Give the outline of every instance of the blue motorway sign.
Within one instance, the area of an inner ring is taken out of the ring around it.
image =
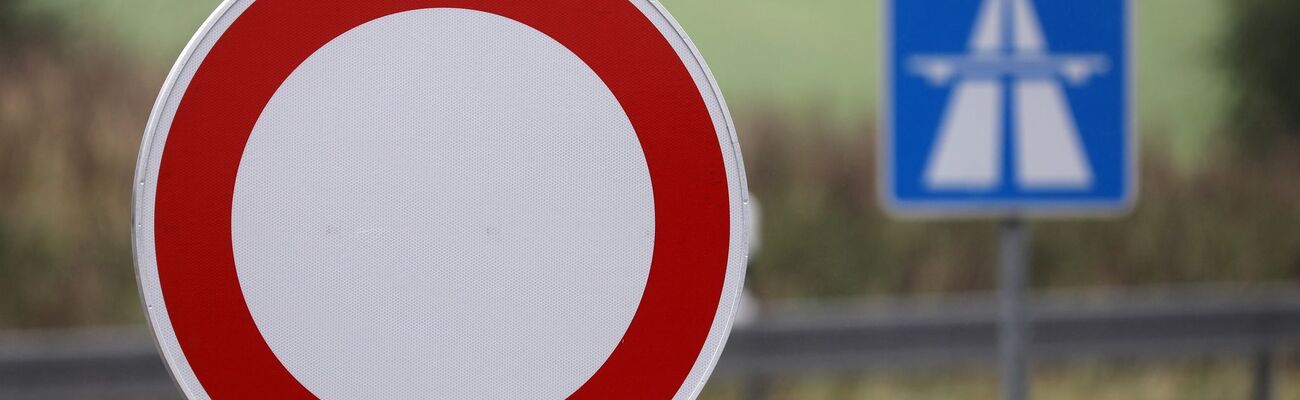
[[[881,193],[887,209],[901,215],[949,215],[1088,214],[1123,212],[1131,206],[1136,190],[1136,152],[1131,105],[1131,11],[1129,0],[889,0],[887,7],[886,71],[881,150]]]

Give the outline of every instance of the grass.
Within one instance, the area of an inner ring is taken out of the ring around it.
[[[872,118],[877,102],[879,64],[878,59],[881,0],[666,0],[662,1],[689,32],[712,67],[739,120],[771,110],[796,115],[814,112],[845,127]],[[1211,135],[1221,129],[1229,87],[1216,61],[1224,26],[1223,7],[1229,0],[1133,0],[1137,6],[1138,89],[1141,124],[1151,132],[1162,132],[1158,143],[1167,144],[1180,164],[1195,166]],[[219,0],[39,0],[36,6],[57,10],[89,25],[103,25],[159,68],[166,68]],[[798,132],[805,135],[819,132]]]

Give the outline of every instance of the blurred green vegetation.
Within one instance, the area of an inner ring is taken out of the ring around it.
[[[1255,154],[1276,147],[1296,147],[1300,142],[1300,81],[1297,66],[1300,66],[1300,1],[1238,0],[1232,4],[1229,21],[1231,25],[1225,47],[1225,63],[1231,74],[1236,104],[1236,123],[1234,127],[1244,150]]]
[[[786,117],[799,117],[813,110],[823,119],[834,121],[842,131],[871,117],[877,104],[882,0],[712,0],[708,1],[666,0],[662,1],[687,30],[711,66],[739,120],[774,112]],[[1225,28],[1224,7],[1233,0],[1135,0],[1137,91],[1141,126],[1153,128],[1143,132],[1156,135],[1182,168],[1194,168],[1213,134],[1223,122],[1227,87],[1217,63],[1217,47]],[[792,134],[804,136],[823,132],[801,130]]]
[[[881,29],[881,0],[662,0],[690,34],[712,67],[738,119],[746,119],[760,110],[797,118],[813,110],[843,129],[869,119],[875,109],[878,92],[878,53]],[[1224,121],[1228,89],[1216,62],[1217,48],[1226,26],[1225,7],[1235,0],[1136,0],[1138,92],[1142,125],[1155,128],[1146,132],[1165,135],[1160,138],[1183,167],[1199,163],[1199,152],[1210,144],[1208,139]],[[106,29],[151,62],[168,65],[219,0],[27,0],[37,7],[58,12],[81,24]],[[826,133],[801,131],[797,135]]]
[[[109,45],[83,46],[71,44],[55,29],[56,16],[19,7],[11,0],[0,0],[2,31],[9,32],[16,27],[24,31],[5,35],[0,60],[0,327],[122,323],[139,317],[131,258],[129,200],[134,155],[153,89],[134,62],[119,58]]]
[[[874,144],[869,123],[839,135],[794,137],[791,133],[806,129],[827,129],[819,118],[797,119],[775,117],[743,119],[739,126],[753,193],[763,207],[762,253],[754,259],[748,286],[764,299],[849,296],[927,292],[964,292],[994,289],[996,227],[988,221],[898,221],[882,215],[876,202]],[[1255,163],[1236,163],[1221,150],[1207,153],[1200,168],[1190,172],[1177,169],[1165,148],[1150,138],[1144,146],[1140,199],[1132,215],[1119,219],[1038,221],[1033,224],[1033,284],[1041,288],[1150,285],[1215,282],[1243,283],[1297,279],[1300,275],[1300,192],[1296,152],[1279,152],[1267,160]]]
[[[47,45],[58,36],[62,26],[62,20],[55,14],[34,11],[25,3],[20,0],[0,0],[0,52],[7,53],[14,51],[22,47],[28,47],[36,45]]]

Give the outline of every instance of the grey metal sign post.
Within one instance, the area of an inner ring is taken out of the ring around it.
[[[1026,315],[1025,297],[1028,279],[1027,246],[1029,238],[1024,221],[1017,217],[1011,217],[1002,222],[1000,229],[999,270],[999,341],[1002,391],[1004,400],[1022,400],[1027,398],[1028,388],[1028,368],[1025,348],[1031,334]]]

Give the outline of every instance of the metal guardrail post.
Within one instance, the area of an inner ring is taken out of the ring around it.
[[[1271,400],[1274,398],[1273,393],[1273,355],[1269,347],[1262,347],[1254,354],[1253,367],[1253,399],[1258,400]]]
[[[764,374],[754,374],[747,377],[744,382],[742,398],[746,400],[768,400],[773,398],[772,393],[772,386],[770,380],[771,376]]]

